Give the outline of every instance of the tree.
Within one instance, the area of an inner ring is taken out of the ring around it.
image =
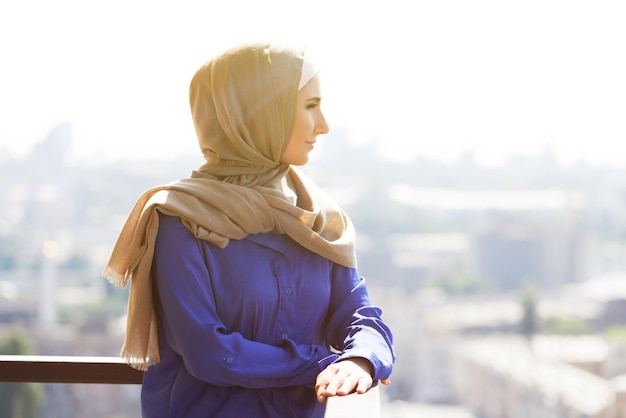
[[[528,284],[522,288],[520,300],[522,307],[522,318],[520,324],[520,333],[529,338],[538,332],[537,303],[537,298],[534,286]]]
[[[0,383],[0,417],[25,418],[40,418],[44,399],[43,389],[40,384],[26,382],[28,383]],[[6,339],[0,341],[0,355],[27,355],[31,353],[30,343],[26,335],[19,331],[13,330]]]

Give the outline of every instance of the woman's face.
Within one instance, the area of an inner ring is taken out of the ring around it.
[[[321,96],[319,79],[316,74],[299,92],[297,98],[297,104],[295,122],[293,130],[287,146],[281,158],[281,162],[293,165],[305,165],[308,161],[308,154],[313,149],[318,134],[326,134],[329,129],[321,109]]]

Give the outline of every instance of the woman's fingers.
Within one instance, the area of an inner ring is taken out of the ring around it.
[[[356,389],[356,393],[361,394],[363,394],[367,392],[371,387],[373,382],[371,376],[368,375],[367,377],[363,377],[358,380],[358,383]]]
[[[336,379],[335,382],[337,387],[335,391],[334,391],[336,395],[343,396],[347,395],[355,391],[355,387],[356,388],[360,379],[356,376],[352,374],[346,376],[342,379]]]
[[[332,381],[335,374],[337,370],[331,365],[321,372],[317,377],[315,388],[317,398],[319,402],[325,402],[327,396],[334,396],[328,394],[329,385]]]
[[[357,363],[349,360],[345,360],[331,365],[319,374],[316,383],[316,395],[319,402],[325,402],[328,397],[335,396],[344,396],[354,392],[362,394],[366,392],[371,386],[373,382],[370,373]]]

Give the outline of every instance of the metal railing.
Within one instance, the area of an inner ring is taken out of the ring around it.
[[[0,382],[18,383],[23,382],[77,384],[86,383],[111,384],[142,384],[143,372],[132,368],[120,358],[114,357],[55,356],[0,355]],[[325,418],[337,418],[345,416],[365,416],[380,417],[380,401],[378,387],[371,390],[365,395],[329,399]]]
[[[113,357],[54,356],[0,355],[0,382],[29,382],[52,383],[90,383],[113,384],[142,384],[143,372],[132,368],[124,362],[121,358]]]

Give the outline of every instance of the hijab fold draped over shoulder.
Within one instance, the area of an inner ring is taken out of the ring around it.
[[[269,232],[288,235],[302,246],[334,262],[349,267],[356,267],[353,226],[345,213],[312,182],[296,169],[280,162],[280,158],[289,140],[295,119],[296,98],[305,51],[266,44],[254,44],[228,51],[201,67],[193,77],[190,88],[190,104],[197,135],[206,163],[188,178],[148,190],[139,198],[124,224],[103,275],[114,284],[124,286],[131,280],[126,335],[121,355],[136,368],[143,369],[159,361],[157,325],[152,296],[151,268],[158,225],[158,212],[180,217],[186,228],[198,238],[224,249],[230,239],[242,239],[251,234]],[[286,175],[295,189],[297,203],[285,195],[282,188]]]

